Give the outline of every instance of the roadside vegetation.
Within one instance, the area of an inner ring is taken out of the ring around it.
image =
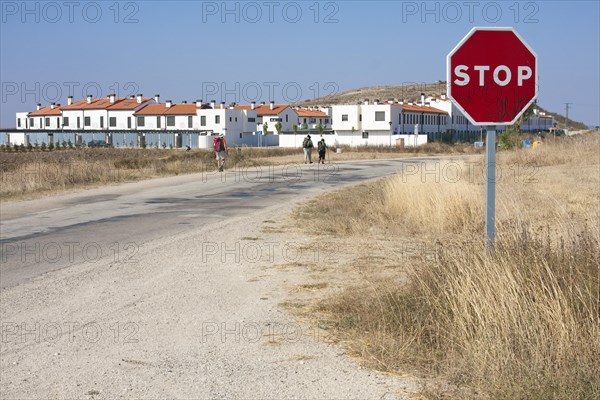
[[[97,185],[109,184],[147,179],[164,176],[171,176],[215,170],[214,152],[210,150],[152,149],[81,148],[65,142],[57,146],[48,146],[44,143],[37,146],[0,147],[0,200],[19,199],[27,197],[58,193],[62,191]],[[433,143],[417,148],[362,147],[358,148],[341,147],[341,153],[336,153],[336,149],[331,149],[327,157],[329,162],[363,159],[398,157],[414,154],[467,154],[475,152],[469,144],[450,145],[439,143]],[[241,168],[262,165],[277,165],[302,162],[302,149],[280,148],[230,148],[226,168]]]
[[[331,339],[345,344],[369,366],[381,370],[421,376],[426,384],[422,394],[428,398],[558,399],[600,399],[600,196],[600,136],[598,132],[550,141],[534,150],[503,151],[498,154],[496,243],[488,257],[483,247],[484,187],[483,163],[445,162],[429,164],[426,170],[439,172],[423,174],[413,168],[396,176],[323,195],[296,210],[299,228],[318,225],[321,230],[315,241],[340,240],[350,252],[348,265],[323,266],[339,269],[338,289],[323,293],[321,299],[303,312],[330,333]],[[314,228],[305,233],[315,235]]]

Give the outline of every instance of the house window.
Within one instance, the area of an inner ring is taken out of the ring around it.
[[[307,123],[307,119],[305,117],[303,120],[303,123]]]
[[[190,128],[190,130],[193,126],[193,116],[188,116],[188,128]]]
[[[200,125],[202,126],[206,126],[206,116],[201,116],[200,119]]]
[[[232,117],[231,118],[230,116],[229,121],[232,122]]]
[[[51,118],[47,117],[45,119],[45,125],[46,127],[50,126],[50,119]]]
[[[91,118],[89,117],[84,117],[84,126],[90,126],[91,124]]]
[[[102,116],[100,116],[100,128],[103,128],[104,126],[104,117]]]
[[[326,125],[327,124],[329,123],[329,119],[327,117],[325,120]]]
[[[60,128],[60,117],[58,117],[56,118],[57,122],[57,128]]]
[[[287,113],[286,116],[286,122],[289,122],[289,118],[288,120],[289,115]]]
[[[248,118],[248,122],[255,122],[256,119],[254,118]]]
[[[220,124],[220,115],[216,115],[215,118],[215,124]]]
[[[77,128],[79,129],[81,125],[80,123],[81,121],[80,122],[80,117],[77,117]]]
[[[137,117],[137,126],[140,127],[144,127],[145,125],[145,118],[140,116],[141,117]]]
[[[110,117],[109,120],[109,126],[112,127],[116,127],[117,123],[116,122],[116,117]]]
[[[342,121],[348,121],[348,114],[342,114]]]
[[[161,128],[161,120],[160,116],[157,116],[156,119],[156,126],[157,128]]]
[[[63,117],[63,126],[69,126],[69,118],[67,117]]]
[[[238,120],[237,116],[236,118],[235,116],[235,122],[239,121]]]
[[[131,117],[128,117],[127,120],[127,128],[130,129],[131,129]]]
[[[362,138],[364,139],[368,139],[369,133],[365,131],[363,131],[362,134]]]
[[[167,116],[167,126],[171,126],[169,127],[175,126],[175,116]]]
[[[375,114],[375,121],[385,121],[385,111],[376,111]]]
[[[32,118],[29,119],[29,124],[32,129],[34,126],[34,119]]]
[[[19,127],[20,129],[21,125],[21,119],[19,119],[21,118],[17,119],[17,127]]]

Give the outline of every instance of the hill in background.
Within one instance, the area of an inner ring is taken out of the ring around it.
[[[349,90],[313,99],[309,99],[292,104],[298,106],[323,106],[343,104],[354,104],[361,103],[367,99],[372,102],[375,98],[383,102],[390,100],[395,100],[407,102],[415,102],[420,101],[421,93],[427,95],[440,96],[446,93],[446,81],[440,80],[435,83],[411,83],[398,86],[372,86]],[[549,111],[537,105],[538,109],[554,117],[559,128],[565,128],[566,117],[559,113]],[[588,128],[586,124],[569,119],[569,129],[574,130],[583,130]]]

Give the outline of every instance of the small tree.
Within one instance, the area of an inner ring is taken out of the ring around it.
[[[267,133],[268,127],[269,127],[267,122],[266,121],[263,125],[263,135],[266,135]]]
[[[303,123],[302,125],[302,129],[304,130],[308,129],[308,125],[307,123]]]
[[[163,141],[162,146],[163,149],[166,149],[167,145],[166,146],[166,142]]]
[[[70,139],[69,139],[67,143],[69,148],[69,149],[73,149],[73,144]]]
[[[282,126],[281,122],[277,122],[275,125],[275,128],[278,134],[280,134],[282,127]]]
[[[62,148],[65,149],[68,147],[67,140],[66,142],[63,138],[62,144]]]
[[[60,141],[57,141],[55,148],[56,150],[60,150],[61,148]]]
[[[318,129],[320,135],[322,135],[324,131],[324,128],[322,124],[320,122],[317,126],[317,130]]]
[[[499,135],[499,139],[498,148],[505,149],[518,148],[522,146],[521,135],[521,127],[522,123],[533,115],[536,104],[532,103],[528,108],[517,120],[514,125],[507,126],[504,132]]]
[[[292,128],[295,136],[296,134],[297,136],[298,130],[298,126],[297,124],[293,124]]]
[[[54,145],[51,141],[48,146],[48,150],[51,151],[53,150],[55,146]]]

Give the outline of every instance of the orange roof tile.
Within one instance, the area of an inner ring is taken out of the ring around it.
[[[322,117],[328,118],[329,116],[325,113],[321,111],[315,110],[301,109],[297,109],[296,112],[297,113],[299,117],[319,117],[324,118]]]
[[[289,105],[287,104],[275,104],[272,110],[271,111],[270,105],[261,105],[256,107],[257,116],[268,115],[277,115],[284,111],[285,109],[289,107]]]
[[[92,99],[91,103],[87,103],[87,99],[83,99],[73,103],[71,105],[63,106],[63,110],[71,110],[114,109],[118,110],[121,109],[123,110],[134,109],[141,104],[141,103],[137,103],[137,99],[116,98],[114,103],[111,103],[108,98],[95,98],[97,99]],[[149,101],[149,98],[142,98],[142,103],[143,103]]]
[[[140,106],[144,103],[151,100],[150,98],[142,98],[140,103],[137,102],[137,99],[133,98],[118,98],[112,105],[107,108],[110,110],[133,110]]]
[[[59,107],[51,108],[49,105],[48,107],[44,107],[39,110],[31,111],[33,112],[28,113],[28,117],[41,116],[60,116],[62,112],[61,113],[61,109],[64,107]]]
[[[167,108],[165,104],[151,104],[146,106],[134,113],[134,115],[195,115],[197,108],[195,103],[190,104],[174,104],[170,107]]]
[[[173,105],[169,108],[166,109],[164,113],[166,115],[195,115],[198,108],[197,107],[195,103],[191,104],[177,104]]]
[[[404,110],[409,111],[421,112],[430,113],[442,114],[446,114],[448,113],[444,111],[433,107],[427,106],[417,105],[401,104],[403,105],[397,104],[393,104],[403,107]]]

